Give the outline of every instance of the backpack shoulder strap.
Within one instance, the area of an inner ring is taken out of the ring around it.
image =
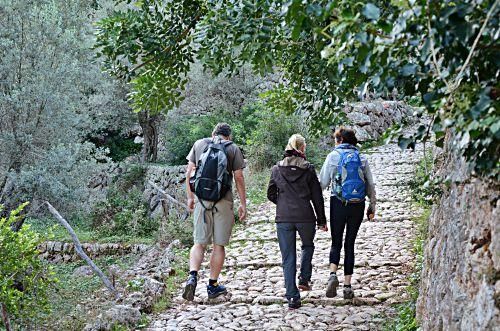
[[[203,140],[206,144],[205,148],[203,149],[203,153],[207,151],[211,146],[214,142],[212,138],[204,138]]]

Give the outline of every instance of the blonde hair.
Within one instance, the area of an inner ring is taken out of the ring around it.
[[[302,135],[298,134],[294,134],[289,138],[288,143],[285,149],[285,151],[290,150],[302,151],[305,145],[305,139]]]

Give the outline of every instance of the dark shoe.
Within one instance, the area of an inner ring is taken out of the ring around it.
[[[214,286],[212,285],[207,285],[207,288],[208,298],[211,299],[215,298],[221,295],[227,294],[227,290],[225,286],[221,285]]]
[[[329,279],[328,282],[326,293],[326,297],[331,298],[335,297],[337,294],[337,287],[339,286],[339,282],[336,274],[331,274]]]
[[[309,281],[305,280],[300,277],[299,276],[299,280],[298,287],[299,289],[305,291],[309,291],[313,288],[312,287],[309,283]]]
[[[301,302],[300,298],[292,298],[288,299],[288,305],[289,309],[297,309],[301,307]]]
[[[343,298],[346,299],[353,299],[354,297],[354,293],[352,287],[344,287],[343,290]]]
[[[187,280],[186,283],[182,296],[185,300],[192,301],[194,300],[194,296],[197,284],[197,277],[192,275],[190,275]]]

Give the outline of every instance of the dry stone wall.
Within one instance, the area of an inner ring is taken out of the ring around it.
[[[347,118],[350,122],[350,126],[356,131],[356,135],[359,141],[377,140],[388,128],[395,124],[413,124],[419,121],[417,117],[413,116],[415,109],[403,102],[395,101],[373,101],[371,102],[361,102],[348,104],[343,110],[346,114]]]
[[[83,243],[82,248],[88,256],[92,258],[111,255],[123,255],[133,253],[140,253],[145,251],[151,247],[149,245],[141,244],[129,244],[107,243]],[[73,243],[54,241],[48,241],[41,244],[38,248],[42,258],[55,262],[67,262],[81,260],[81,257],[77,254]]]
[[[424,263],[421,280],[420,296],[418,302],[418,314],[423,330],[498,330],[500,323],[500,240],[499,187],[497,183],[470,177],[462,159],[449,157],[442,161],[441,175],[450,177],[452,181],[451,187],[441,198],[429,219],[428,240],[424,254]]]
[[[145,184],[145,190],[143,195],[144,199],[148,203],[150,213],[152,217],[161,217],[165,212],[179,216],[184,212],[178,206],[168,201],[162,202],[165,198],[151,185],[147,182],[150,181],[154,183],[176,199],[181,202],[185,202],[185,195],[184,186],[186,174],[186,166],[149,166],[146,173]]]

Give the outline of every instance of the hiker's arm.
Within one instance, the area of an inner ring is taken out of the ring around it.
[[[246,210],[246,193],[245,182],[243,173],[243,169],[239,169],[239,170],[234,171],[234,178],[236,185],[237,190],[240,200],[240,206],[238,210],[239,214],[240,221],[244,221],[245,220],[247,211]]]
[[[190,161],[189,161],[187,166],[186,175],[186,184],[187,200],[187,204],[191,212],[194,208],[194,194],[191,190],[190,185],[190,180],[192,172],[196,169],[196,164]]]
[[[276,184],[273,177],[273,173],[272,172],[269,182],[267,192],[267,196],[269,200],[275,204],[277,204],[277,192],[278,192]]]
[[[375,213],[376,199],[376,194],[374,182],[372,174],[369,165],[367,160],[364,169],[364,173],[366,181],[366,191],[370,201],[369,207],[370,207],[373,213]]]
[[[330,184],[331,183],[333,171],[335,170],[333,165],[331,162],[331,154],[329,154],[325,160],[325,161],[321,169],[319,177],[319,180],[321,187],[322,190],[326,189]]]
[[[323,227],[326,225],[326,219],[324,205],[324,200],[321,187],[313,167],[311,167],[311,178],[309,182],[309,185],[312,197],[312,201],[317,218],[317,225]]]

